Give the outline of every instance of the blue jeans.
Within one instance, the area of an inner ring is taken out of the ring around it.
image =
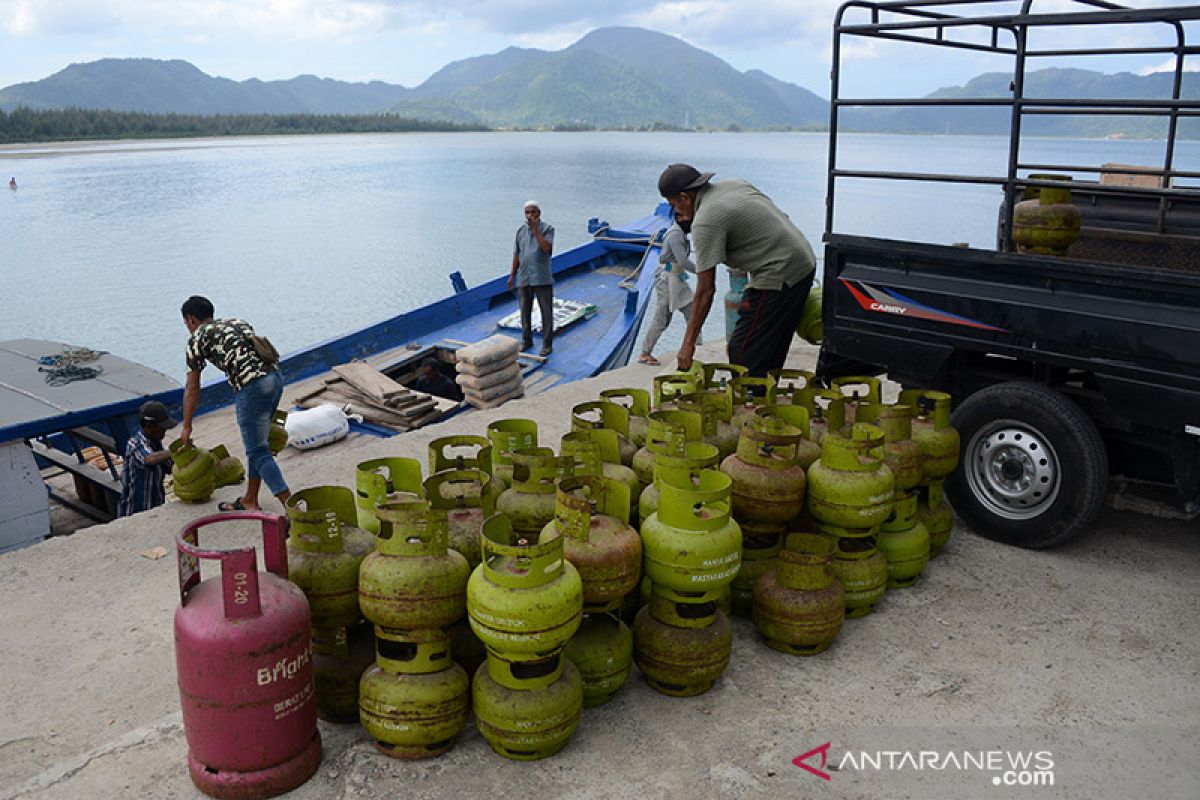
[[[283,387],[282,374],[276,370],[254,380],[235,394],[236,417],[246,453],[248,479],[259,478],[266,483],[271,493],[276,495],[289,489],[268,446],[269,430],[273,415],[282,397]]]

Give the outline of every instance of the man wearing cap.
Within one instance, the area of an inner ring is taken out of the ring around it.
[[[735,330],[727,343],[728,361],[747,367],[750,375],[764,377],[769,370],[782,368],[815,274],[815,258],[810,243],[784,212],[751,184],[736,179],[711,183],[712,172],[702,173],[688,164],[672,164],[663,171],[657,184],[661,195],[670,203],[682,228],[691,230],[697,275],[691,317],[677,356],[679,370],[691,368],[695,346],[715,295],[715,267],[721,263],[749,274]]]
[[[511,269],[507,284],[510,290],[516,287],[518,297],[522,330],[522,350],[530,350],[533,345],[531,322],[532,307],[535,297],[540,310],[542,322],[543,346],[539,355],[546,356],[552,352],[553,332],[553,292],[551,268],[551,258],[554,236],[554,227],[541,220],[540,205],[534,200],[528,200],[524,205],[525,223],[516,232]]]
[[[163,482],[167,471],[173,467],[170,452],[163,447],[165,432],[177,424],[169,415],[165,406],[157,401],[148,401],[139,408],[140,429],[129,438],[126,443],[122,476],[123,485],[117,508],[117,516],[124,517],[162,505],[165,501]]]

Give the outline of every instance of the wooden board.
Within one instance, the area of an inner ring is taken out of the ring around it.
[[[386,403],[390,400],[395,400],[409,395],[411,391],[382,373],[378,370],[364,362],[356,361],[333,367],[333,372],[360,391],[379,402]]]

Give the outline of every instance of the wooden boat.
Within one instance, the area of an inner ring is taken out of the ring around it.
[[[0,450],[12,452],[13,471],[0,472],[0,498],[23,497],[22,502],[1,503],[13,513],[0,514],[0,551],[42,539],[48,525],[41,485],[29,488],[31,474],[56,465],[73,476],[77,495],[90,495],[81,502],[52,490],[52,497],[98,520],[111,519],[120,490],[119,471],[112,456],[122,454],[126,438],[137,429],[137,409],[149,398],[163,402],[179,419],[183,392],[176,379],[106,353],[93,363],[105,371],[95,378],[50,387],[38,371],[38,359],[62,352],[68,345],[37,340],[0,341]],[[554,352],[548,358],[522,361],[526,396],[627,364],[652,295],[659,250],[656,238],[670,223],[670,208],[661,203],[653,213],[618,230],[595,218],[588,223],[589,241],[553,256],[555,295],[595,309],[593,313],[555,333]],[[497,322],[517,310],[515,293],[507,289],[507,275],[469,289],[458,272],[450,276],[454,292],[442,300],[283,356],[281,366],[290,387],[329,372],[334,366],[365,359],[384,374],[403,383],[423,360],[431,356],[449,366],[461,344],[479,341],[499,332],[520,339],[520,331],[497,330]],[[232,403],[234,393],[219,373],[202,386],[198,414],[208,414]],[[463,407],[444,402],[442,413],[457,413]],[[394,432],[374,426],[371,431],[381,436]],[[294,395],[285,392],[285,406]]]

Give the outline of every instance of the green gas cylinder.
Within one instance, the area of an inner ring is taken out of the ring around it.
[[[820,445],[811,438],[810,416],[807,408],[800,404],[789,405],[766,405],[759,408],[755,411],[756,416],[767,418],[777,418],[798,429],[801,433],[801,438],[795,443],[796,455],[796,462],[806,470],[820,457]]]
[[[699,391],[702,375],[699,371],[689,371],[664,374],[654,376],[652,383],[653,390],[652,397],[654,410],[666,410],[675,408],[676,401],[683,396],[693,394]],[[694,362],[694,368],[699,362]]]
[[[952,509],[944,497],[944,480],[935,480],[917,487],[919,495],[917,518],[929,533],[931,558],[937,556],[951,537],[952,533],[954,514]]]
[[[445,514],[447,518],[449,547],[463,555],[472,571],[481,561],[480,534],[484,520],[494,513],[497,496],[492,479],[485,471],[475,468],[461,469],[446,469],[428,478],[424,483],[424,493],[432,508]]]
[[[578,571],[564,556],[563,537],[553,537],[541,543],[517,533],[506,515],[498,513],[484,522],[482,541],[483,560],[469,578],[467,593],[467,611],[473,629],[488,649],[488,670],[494,680],[512,688],[528,688],[541,678],[543,684],[557,679],[562,669],[561,650],[580,625],[583,605],[583,587]]]
[[[492,466],[490,473],[497,483],[497,487],[501,492],[511,484],[513,467],[511,454],[514,450],[534,448],[538,447],[538,430],[536,422],[526,419],[505,419],[492,422],[487,427],[487,437],[491,445],[491,456]]]
[[[960,439],[958,431],[951,425],[951,413],[952,399],[949,394],[932,390],[908,389],[900,392],[900,402],[917,408],[917,416],[912,423],[912,438],[920,447],[923,458],[923,483],[943,479],[951,473],[958,464],[960,451]]]
[[[830,432],[823,437],[821,458],[810,467],[808,474],[808,509],[818,521],[847,528],[868,528],[879,525],[890,515],[895,479],[883,460],[884,437],[881,428],[865,423],[852,425],[847,436]]]
[[[820,281],[814,281],[806,298],[799,321],[796,328],[796,334],[810,344],[819,345],[823,339],[823,289]]]
[[[554,516],[556,500],[556,484],[567,462],[559,459],[551,448],[516,449],[510,453],[512,464],[511,485],[501,493],[496,502],[496,511],[506,515],[517,532],[531,539],[535,538]]]
[[[888,561],[888,588],[905,588],[915,584],[929,560],[930,549],[928,532],[917,518],[918,497],[916,493],[899,491],[894,497],[892,514],[884,522],[876,539],[877,547]]]
[[[471,435],[456,435],[436,438],[429,443],[427,452],[429,475],[448,470],[479,469],[489,474],[492,466],[490,444],[486,437]]]
[[[644,572],[652,582],[654,591],[682,602],[702,603],[715,600],[732,581],[740,566],[742,541],[741,530],[730,514],[730,494],[732,483],[728,476],[716,470],[703,470],[696,480],[674,473],[663,474],[659,481],[660,501],[658,510],[643,521]]]
[[[798,391],[796,397],[800,404],[808,411],[810,419],[810,438],[819,445],[827,432],[839,432],[845,424],[845,401],[839,391],[812,387]]]
[[[566,559],[575,566],[582,581],[584,610],[590,613],[611,611],[617,608],[624,597],[636,588],[641,577],[642,543],[637,531],[627,523],[629,500],[628,489],[624,484],[601,476],[579,476],[561,479],[557,491],[557,508],[554,520],[545,526],[538,540],[544,542],[555,537],[562,537]]]
[[[216,462],[210,451],[199,447],[192,442],[185,444],[178,438],[168,446],[172,460],[173,490],[177,497],[183,502],[204,502],[210,498],[216,486]]]
[[[884,595],[887,588],[888,574],[886,558],[880,553],[871,537],[861,538],[836,538],[836,547],[830,569],[843,586],[845,595],[846,617],[855,618],[869,614],[874,606]]]
[[[652,412],[649,417],[646,443],[634,456],[632,467],[643,490],[654,481],[653,469],[657,454],[663,452],[675,455],[683,455],[685,442],[700,441],[702,433],[702,417],[694,412],[669,409]]]
[[[287,418],[287,413],[284,411],[277,410],[273,412],[272,419],[268,432],[268,447],[272,454],[276,455],[286,448],[289,438],[285,425]]]
[[[561,674],[549,685],[535,689],[513,689],[497,683],[485,665],[476,671],[472,685],[473,706],[478,730],[495,752],[507,758],[520,761],[531,761],[551,756],[565,747],[578,726],[582,714],[583,700],[583,686],[579,671],[568,659],[564,659]]]
[[[755,626],[773,649],[796,655],[813,655],[824,651],[841,630],[846,612],[846,596],[841,582],[834,576],[831,567],[837,542],[831,538],[815,534],[796,533],[788,535],[786,547],[781,551],[775,564],[758,579],[753,590],[753,617]]]
[[[718,467],[719,461],[719,452],[716,446],[701,441],[683,441],[681,453],[676,447],[667,447],[653,451],[653,468],[655,480],[645,487],[639,500],[639,516],[643,521],[658,510],[659,500],[658,476],[664,471],[686,472],[689,479],[697,479],[701,470]]]
[[[753,417],[757,409],[768,404],[768,394],[774,385],[774,379],[770,377],[760,377],[744,376],[730,380],[730,388],[732,396],[732,409],[730,421],[734,428],[738,430]]]
[[[856,417],[858,406],[865,404],[882,404],[882,385],[880,379],[874,376],[842,376],[831,380],[831,389],[840,393],[844,399],[844,419],[847,426],[859,421]]]
[[[409,760],[431,758],[449,751],[466,722],[469,700],[469,681],[466,671],[452,660],[448,634],[438,629],[410,630],[394,630],[376,627],[377,651],[376,663],[363,674],[359,689],[359,711],[362,724],[380,751],[388,756]]]
[[[210,452],[216,463],[214,476],[216,488],[240,483],[245,477],[245,470],[241,461],[229,453],[227,448],[224,444],[215,446]]]
[[[566,646],[565,655],[580,672],[583,685],[583,703],[585,707],[594,707],[607,703],[625,683],[631,670],[633,651],[633,637],[630,628],[612,613],[586,614],[579,629]]]
[[[314,690],[318,716],[328,722],[347,723],[359,721],[358,691],[363,673],[375,660],[374,627],[369,623],[360,623],[355,625],[313,629],[312,640]]]
[[[895,487],[897,491],[910,489],[921,482],[923,473],[923,455],[920,447],[912,438],[912,422],[915,411],[912,406],[901,404],[891,405],[868,403],[859,406],[856,413],[858,421],[877,425],[884,433],[884,462],[891,470],[895,479]]]
[[[709,689],[727,668],[732,648],[732,627],[726,614],[711,603],[683,606],[684,610],[700,608],[709,613],[702,625],[691,625],[689,619],[678,615],[679,606],[654,593],[650,602],[638,612],[633,626],[634,644],[634,659],[649,686],[669,696],[684,697],[699,695]]]
[[[616,432],[605,427],[571,431],[563,436],[560,443],[560,454],[574,461],[573,475],[600,475],[619,482],[626,486],[632,499],[636,499],[641,491],[641,484],[632,468],[620,463],[619,445]],[[631,503],[629,523],[636,526],[638,518],[636,507]]]
[[[778,417],[757,416],[742,429],[737,452],[723,459],[720,470],[732,480],[732,510],[735,519],[763,523],[786,523],[798,515],[804,506],[806,479],[805,468],[797,463],[797,446],[802,439],[801,431]]]
[[[359,570],[359,601],[364,616],[378,626],[399,630],[412,630],[448,627],[464,615],[468,569],[466,560],[460,553],[448,549],[448,525],[445,513],[436,512],[427,501],[407,500],[383,504],[376,511],[380,524],[374,551],[365,558]]]
[[[629,413],[628,431],[628,437],[635,447],[639,448],[645,445],[648,417],[651,410],[650,401],[650,394],[647,390],[635,388],[617,388],[600,391],[600,398],[623,406]]]
[[[575,405],[572,410],[572,430],[608,429],[616,432],[620,463],[626,466],[630,466],[637,447],[629,438],[629,411],[623,406],[607,400],[596,400]]]
[[[700,440],[717,446],[721,459],[727,457],[736,450],[739,433],[729,422],[722,422],[715,406],[705,402],[706,397],[711,399],[714,395],[696,394],[679,397],[675,404],[677,409],[684,412],[692,412],[698,414],[701,420]],[[726,400],[732,397],[727,387]],[[732,408],[729,404],[727,410]]]
[[[379,532],[379,523],[374,510],[384,503],[407,499],[420,499],[424,496],[420,461],[411,458],[385,457],[360,462],[356,467],[357,509],[359,526],[373,534]]]
[[[304,489],[291,495],[287,503],[290,537],[287,543],[290,580],[302,589],[309,601],[313,625],[320,628],[354,625],[362,619],[358,595],[359,567],[374,545],[371,535],[358,527],[353,494],[348,488],[336,486],[321,486]]]
[[[740,568],[731,585],[732,611],[739,616],[751,616],[753,608],[753,594],[755,585],[761,575],[775,566],[779,553],[783,550],[784,540],[783,535],[766,537],[756,540],[743,534],[743,554]]]
[[[768,392],[767,405],[796,405],[801,404],[800,393],[809,389],[820,388],[816,382],[814,373],[808,370],[796,369],[784,369],[769,370],[768,376],[772,381],[772,389]]]

